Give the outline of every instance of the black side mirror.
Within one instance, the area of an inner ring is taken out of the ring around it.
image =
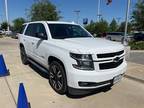
[[[36,33],[36,37],[40,38],[41,39],[46,40],[47,38],[45,34],[43,33]]]

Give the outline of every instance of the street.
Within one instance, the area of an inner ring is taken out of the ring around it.
[[[46,75],[43,74],[37,69],[32,66],[26,65],[26,66],[21,63],[20,57],[19,53],[18,40],[13,39],[9,38],[2,38],[4,39],[0,39],[0,53],[4,56],[6,64],[10,71],[10,76],[4,78],[0,78],[0,107],[7,108],[15,108],[17,100],[19,83],[23,83],[24,84],[27,95],[28,100],[31,104],[31,108],[97,108],[144,108],[144,84],[124,77],[121,82],[113,86],[111,90],[106,91],[102,90],[97,91],[94,93],[90,95],[72,97],[65,95],[60,95],[55,92],[50,86],[47,79]],[[130,62],[133,62],[143,64],[144,60],[141,59],[143,55],[141,53],[137,54],[139,55],[131,53],[132,59],[131,57]],[[130,68],[132,67],[127,67]]]

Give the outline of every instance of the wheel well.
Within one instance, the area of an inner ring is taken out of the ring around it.
[[[48,62],[49,66],[52,62],[53,61],[57,61],[58,62],[64,67],[64,66],[63,62],[59,59],[53,56],[51,56],[48,58]],[[64,69],[65,69],[66,68],[64,68]]]

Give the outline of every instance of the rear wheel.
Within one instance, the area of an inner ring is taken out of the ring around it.
[[[57,93],[61,94],[65,94],[67,90],[67,82],[66,77],[65,70],[62,64],[56,61],[54,61],[50,64],[49,71],[49,82],[51,86]]]
[[[20,47],[20,51],[21,59],[22,63],[26,65],[28,64],[28,58],[26,54],[25,49],[24,47]]]

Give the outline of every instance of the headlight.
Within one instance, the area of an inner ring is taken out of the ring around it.
[[[72,64],[74,68],[84,70],[94,70],[94,66],[92,58],[92,55],[88,54],[78,54],[70,53],[70,56],[74,59],[76,60],[77,64]]]

